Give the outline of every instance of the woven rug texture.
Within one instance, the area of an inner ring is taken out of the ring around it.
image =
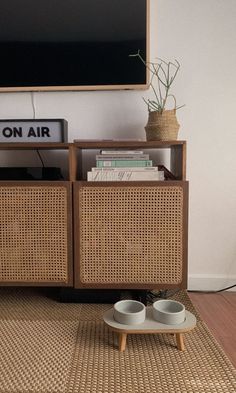
[[[143,335],[128,335],[126,351],[120,353],[117,348],[117,337],[104,324],[102,318],[104,312],[113,306],[109,304],[93,304],[61,303],[51,297],[46,296],[43,290],[27,288],[0,288],[0,393],[7,393],[161,393],[236,393],[236,371],[225,354],[195,310],[186,292],[180,291],[171,297],[185,304],[187,310],[195,314],[197,318],[197,327],[184,335],[186,349],[183,353],[176,348],[175,337],[169,334]]]

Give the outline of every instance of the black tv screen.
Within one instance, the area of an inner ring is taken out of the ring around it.
[[[148,0],[2,0],[0,11],[0,91],[23,90],[64,90],[126,88],[141,88],[147,85],[147,77],[146,68],[138,58],[128,56],[139,51],[146,60],[148,49]]]

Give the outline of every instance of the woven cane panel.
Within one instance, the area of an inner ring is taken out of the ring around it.
[[[68,240],[67,227],[68,223],[67,210],[67,188],[60,186],[2,186],[0,192],[0,281],[13,282],[58,282],[67,282],[68,258],[67,242]]]
[[[102,284],[177,284],[182,282],[183,268],[183,188],[179,186],[149,186],[101,187],[82,187],[79,192],[80,240],[80,279],[81,283]]]

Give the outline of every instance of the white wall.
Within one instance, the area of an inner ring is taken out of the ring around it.
[[[179,139],[187,140],[187,176],[190,182],[189,233],[189,288],[216,289],[236,283],[236,127],[234,114],[236,102],[235,96],[236,86],[236,31],[235,27],[236,13],[236,0],[151,0],[151,59],[158,56],[167,60],[179,59],[181,66],[181,70],[175,85],[175,93],[179,104],[185,103],[186,107],[178,111],[178,117],[181,124]],[[103,92],[48,92],[34,93],[36,109],[36,117],[48,118],[62,117],[69,121],[69,139],[82,138],[144,138],[144,126],[147,120],[147,112],[141,96],[148,94],[138,91]],[[0,118],[29,118],[33,116],[30,93],[0,93]]]

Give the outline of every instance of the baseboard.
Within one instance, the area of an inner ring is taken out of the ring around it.
[[[208,290],[212,291],[219,290],[232,285],[236,284],[236,275],[226,276],[228,275],[218,275],[214,274],[210,275],[202,274],[190,274],[188,278],[188,289],[191,290]],[[235,287],[230,290],[231,291],[236,291],[236,287]]]

